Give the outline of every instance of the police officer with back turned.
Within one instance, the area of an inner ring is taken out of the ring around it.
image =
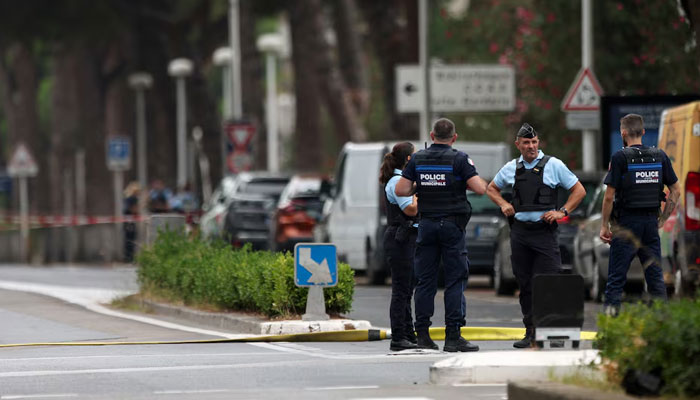
[[[564,218],[579,205],[586,192],[576,176],[557,158],[545,155],[539,148],[539,140],[538,135],[534,128],[525,122],[518,131],[515,144],[521,153],[520,158],[512,160],[503,166],[488,187],[487,194],[501,209],[502,213],[509,218],[511,225],[510,237],[512,254],[511,259],[513,271],[520,290],[519,298],[526,332],[523,339],[514,343],[514,347],[520,348],[530,347],[534,340],[534,329],[532,317],[532,278],[537,274],[559,273],[561,266],[561,261],[557,233],[557,220]],[[568,199],[562,208],[556,211],[557,199],[557,186],[561,186],[569,191]],[[513,185],[513,198],[512,203],[507,202],[500,194],[502,188]]]
[[[479,351],[479,347],[462,338],[460,329],[465,322],[464,284],[468,275],[468,263],[465,236],[465,230],[471,211],[466,192],[467,187],[480,195],[486,191],[486,182],[479,177],[473,163],[465,153],[452,149],[451,145],[456,141],[457,136],[453,122],[444,118],[436,121],[430,134],[433,143],[429,148],[417,152],[404,169],[395,190],[396,196],[408,196],[415,191],[418,197],[418,209],[420,216],[415,257],[415,271],[417,282],[415,293],[415,326],[419,348],[438,350],[438,346],[430,338],[429,329],[434,311],[434,298],[437,291],[438,270],[441,258],[444,266],[445,286],[444,298],[445,306],[446,339],[443,350],[449,352]]]
[[[607,186],[603,201],[600,240],[611,244],[609,259],[608,278],[605,291],[605,312],[610,315],[616,315],[620,306],[621,296],[630,264],[636,254],[644,268],[645,278],[650,295],[656,298],[666,299],[666,289],[661,268],[659,264],[661,257],[658,230],[673,211],[680,195],[680,187],[668,157],[662,150],[641,145],[644,133],[643,120],[640,115],[629,114],[620,119],[620,131],[625,147],[612,156],[608,173],[604,181]],[[666,200],[663,212],[659,218],[660,204],[664,196],[663,191],[664,185],[669,186],[669,195]]]

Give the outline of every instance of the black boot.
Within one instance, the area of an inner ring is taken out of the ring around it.
[[[523,348],[527,348],[531,347],[534,342],[535,339],[534,330],[533,328],[526,328],[526,332],[524,338],[518,341],[513,344],[513,347],[521,349]]]
[[[430,337],[429,331],[417,331],[417,347],[420,349],[424,349],[436,350],[440,349]]]
[[[445,343],[443,349],[446,352],[474,352],[479,350],[479,346],[473,344],[468,341],[461,336],[460,328],[454,329],[446,329],[446,338]]]
[[[407,331],[405,335],[406,340],[414,344],[417,344],[417,339],[415,331],[411,329],[412,330]]]
[[[403,338],[395,338],[397,339],[392,339],[390,345],[390,350],[393,351],[399,351],[413,349],[417,349],[417,345]]]

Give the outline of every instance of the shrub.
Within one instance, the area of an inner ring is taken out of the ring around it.
[[[138,278],[142,289],[153,289],[167,293],[169,297],[182,300],[186,304],[210,304],[226,310],[255,311],[271,317],[302,314],[305,310],[308,289],[297,287],[294,283],[294,257],[289,253],[275,253],[264,251],[252,251],[249,245],[235,251],[223,242],[207,242],[197,237],[189,238],[182,232],[161,232],[153,245],[140,251],[136,259],[139,265]],[[323,289],[326,307],[328,313],[345,313],[351,310],[354,287],[354,273],[347,264],[338,263],[338,286]]]
[[[661,393],[683,397],[700,396],[700,299],[692,300],[685,299],[680,301],[656,302],[649,306],[641,304],[628,306],[616,317],[611,317],[601,314],[598,318],[599,331],[596,339],[609,379],[619,383],[629,369],[660,375],[664,383]]]

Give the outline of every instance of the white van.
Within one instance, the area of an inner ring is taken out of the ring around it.
[[[382,217],[380,210],[383,200],[383,189],[379,182],[379,170],[384,156],[396,142],[353,143],[347,142],[338,157],[331,199],[325,202],[323,220],[317,225],[315,240],[321,242],[330,242],[336,245],[339,260],[348,263],[353,270],[366,271],[376,256],[375,251],[380,241]],[[494,177],[497,172],[510,158],[510,146],[504,143],[456,142],[453,147],[466,153],[474,162],[481,177],[488,181]],[[413,143],[417,150],[423,148],[423,144]]]

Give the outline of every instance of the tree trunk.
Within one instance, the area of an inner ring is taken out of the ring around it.
[[[265,170],[267,165],[267,127],[263,122],[265,118],[265,110],[263,105],[265,101],[263,85],[265,75],[262,57],[256,46],[255,25],[256,20],[253,11],[253,1],[240,1],[240,37],[241,57],[243,61],[241,65],[242,88],[242,104],[244,116],[257,127],[256,136],[253,141],[254,169]]]
[[[418,60],[418,12],[416,0],[394,0],[390,2],[378,2],[371,0],[359,0],[360,7],[367,22],[372,27],[369,31],[370,39],[376,56],[380,63],[383,80],[383,88],[385,107],[389,114],[390,125],[386,129],[386,139],[415,139],[419,137],[417,128],[418,122],[416,115],[408,115],[399,113],[396,108],[395,83],[395,66],[402,63],[411,63],[416,64]]]
[[[361,142],[367,140],[367,134],[359,120],[346,86],[334,59],[330,45],[326,39],[322,5],[320,0],[296,1],[297,6],[305,8],[309,19],[303,22],[310,24],[309,28],[313,33],[312,40],[315,50],[313,57],[316,63],[315,71],[317,76],[320,92],[334,125],[337,138],[340,143],[350,141]]]
[[[108,215],[114,211],[112,177],[106,167],[106,143],[104,119],[105,94],[100,91],[99,83],[99,64],[91,53],[82,45],[62,45],[58,44],[53,59],[54,78],[50,162],[51,175],[50,180],[52,211],[62,212],[62,196],[63,190],[62,173],[64,169],[72,170],[75,163],[74,155],[79,148],[85,151],[85,167],[86,213]]]
[[[354,0],[339,0],[332,6],[334,13],[333,18],[335,31],[337,39],[338,57],[341,72],[347,87],[348,94],[359,118],[364,118],[368,111],[369,105],[369,94],[367,82],[367,73],[366,62],[360,42],[357,13],[357,7]]]
[[[309,8],[306,2],[297,1],[290,2],[289,13],[292,43],[292,59],[294,71],[294,84],[296,100],[296,127],[293,139],[294,158],[293,162],[298,171],[309,171],[318,170],[322,162],[322,142],[319,113],[320,107],[320,97],[315,70],[315,58],[317,50],[314,45],[317,33],[309,22],[311,17]]]
[[[696,52],[698,63],[698,68],[700,68],[700,46],[697,44],[700,44],[700,1],[696,0],[683,0],[682,3],[684,10],[688,16],[691,22],[692,27],[694,31],[695,41],[696,45],[694,46]]]
[[[8,136],[7,141],[8,147],[4,155],[9,160],[16,145],[21,141],[25,144],[34,157],[39,169],[38,177],[28,179],[30,209],[32,213],[46,212],[48,208],[48,202],[46,194],[49,170],[47,160],[44,156],[46,149],[39,135],[39,120],[36,99],[38,84],[37,71],[33,55],[26,46],[18,42],[5,47],[0,48],[0,88],[6,117]]]

